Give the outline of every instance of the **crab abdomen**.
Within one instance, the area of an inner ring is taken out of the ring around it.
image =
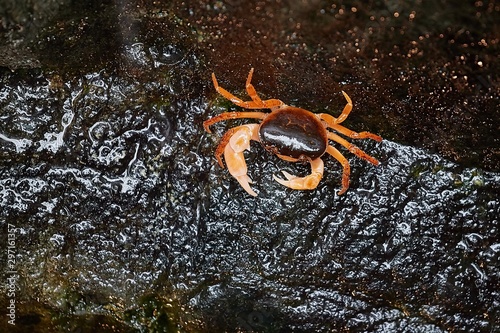
[[[321,122],[313,113],[303,109],[292,107],[286,107],[275,111],[268,115],[261,124],[259,131],[260,140],[265,149],[273,153],[289,157],[300,160],[315,159],[323,155],[328,144],[327,131]]]

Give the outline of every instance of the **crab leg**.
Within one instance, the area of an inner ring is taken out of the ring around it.
[[[250,149],[250,140],[258,140],[258,134],[259,124],[247,124],[232,129],[224,135],[216,151],[216,156],[222,168],[224,166],[221,157],[222,152],[224,152],[224,158],[227,166],[230,173],[251,196],[258,196],[251,188],[250,185],[253,182],[247,174],[247,167],[243,152]]]
[[[244,101],[237,97],[218,85],[216,77],[214,73],[212,73],[212,80],[216,91],[236,105],[248,109],[255,109],[268,108],[268,109],[284,105],[284,103],[277,99],[261,100],[257,94],[254,87],[250,82],[253,74],[253,67],[249,73],[246,83],[246,88],[249,95],[252,99],[252,101]]]
[[[303,177],[299,177],[292,175],[285,171],[282,171],[287,180],[281,179],[273,175],[274,180],[283,185],[293,189],[302,190],[312,190],[316,188],[323,176],[324,164],[320,157],[310,161],[312,171],[310,175]]]
[[[343,126],[338,124],[337,120],[338,119],[328,114],[322,113],[318,115],[321,120],[325,121],[328,127],[331,128],[340,133],[354,139],[363,139],[368,138],[379,142],[383,141],[381,137],[375,134],[368,132],[364,131],[359,133],[346,128]]]
[[[379,161],[375,158],[369,155],[365,152],[356,146],[350,143],[336,134],[331,132],[328,132],[328,138],[335,141],[339,143],[346,148],[352,153],[361,158],[366,160],[374,165],[378,165]]]
[[[254,68],[251,68],[246,82],[246,87],[245,85],[248,94],[251,98],[253,102],[257,105],[263,105],[263,103],[261,99],[258,95],[254,87],[251,83],[252,75],[253,77]]]
[[[347,102],[341,114],[337,119],[336,123],[339,124],[341,123],[347,118],[351,111],[353,106],[352,101],[348,95],[343,90],[342,93],[344,96]]]
[[[340,116],[337,118],[325,113],[318,114],[319,118],[325,122],[331,128],[342,134],[355,139],[360,139],[369,138],[379,142],[383,140],[381,137],[375,134],[368,132],[361,132],[359,133],[348,129],[340,125],[348,116],[352,109],[352,102],[349,96],[343,91],[342,92],[347,101],[347,103],[342,112]]]
[[[333,127],[334,124],[339,124],[341,123],[347,118],[351,111],[353,106],[352,102],[349,96],[343,91],[342,92],[342,93],[346,99],[347,103],[344,108],[341,114],[338,118],[332,116],[328,114],[322,113],[318,114],[319,117],[327,123],[329,127]]]
[[[203,125],[206,132],[211,133],[210,126],[218,122],[230,119],[252,118],[253,119],[261,119],[265,118],[268,114],[269,113],[261,112],[226,112],[218,115],[207,120],[203,122]]]
[[[342,182],[342,186],[341,190],[336,194],[341,195],[346,192],[349,186],[350,166],[348,161],[335,147],[331,146],[327,146],[326,152],[336,159],[342,164],[343,170]]]

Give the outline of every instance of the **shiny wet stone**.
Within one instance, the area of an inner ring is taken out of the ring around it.
[[[4,256],[0,257],[7,288],[0,298],[4,309],[15,299],[16,326],[0,319],[0,330],[11,332],[37,331],[182,332],[311,332],[335,331],[400,332],[495,331],[500,313],[499,276],[499,170],[496,134],[498,69],[498,41],[487,28],[500,11],[488,2],[460,8],[464,16],[477,18],[483,25],[468,24],[464,32],[444,20],[435,26],[434,18],[450,18],[437,5],[333,5],[325,2],[267,4],[220,2],[210,5],[195,1],[181,6],[175,2],[164,5],[108,4],[59,7],[49,3],[46,11],[33,13],[42,20],[39,26],[27,25],[23,15],[3,14],[2,45],[15,45],[20,58],[3,57],[0,79],[0,221]],[[310,167],[281,161],[254,144],[246,156],[257,198],[251,198],[213,157],[221,133],[240,122],[217,123],[211,136],[203,131],[202,122],[215,114],[237,108],[217,98],[209,77],[214,70],[226,87],[245,99],[244,80],[251,66],[258,68],[253,82],[261,95],[314,111],[338,115],[344,104],[340,91],[346,89],[355,104],[347,123],[353,130],[368,130],[384,137],[382,144],[363,139],[355,144],[381,161],[378,168],[342,150],[352,166],[351,187],[342,197],[335,194],[340,187],[341,167],[334,159],[325,158],[325,176],[315,191],[292,191],[273,181],[272,175],[284,170],[305,176]],[[100,25],[107,27],[94,49],[91,42]],[[15,295],[9,295],[9,277],[15,281]],[[16,260],[9,261],[9,246]]]

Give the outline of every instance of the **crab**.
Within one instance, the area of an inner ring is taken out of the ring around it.
[[[379,164],[378,160],[366,153],[331,130],[353,139],[371,139],[381,143],[382,137],[369,132],[355,132],[339,124],[347,118],[353,107],[350,97],[343,91],[341,91],[347,102],[341,114],[337,118],[325,113],[316,114],[304,109],[287,105],[279,99],[261,100],[251,82],[254,69],[251,68],[246,81],[246,90],[252,101],[244,101],[219,86],[216,76],[212,72],[212,81],[217,92],[236,105],[244,109],[268,109],[272,112],[245,111],[235,112],[225,112],[204,121],[203,125],[206,132],[211,133],[210,126],[218,122],[233,119],[247,118],[260,120],[260,123],[251,123],[242,125],[229,129],[222,137],[215,153],[216,158],[220,166],[224,169],[224,164],[221,157],[223,153],[229,172],[250,195],[257,196],[256,192],[249,185],[253,182],[248,175],[244,154],[244,150],[250,150],[250,142],[253,140],[261,143],[264,149],[286,161],[293,162],[303,162],[311,164],[311,174],[304,177],[299,177],[282,170],[285,180],[273,175],[274,180],[287,187],[297,190],[315,190],[323,176],[324,168],[324,163],[321,158],[326,152],[340,162],[343,168],[342,186],[337,195],[343,195],[349,187],[350,167],[348,160],[342,155],[338,149],[329,144],[329,139],[338,143],[357,156],[375,165]]]

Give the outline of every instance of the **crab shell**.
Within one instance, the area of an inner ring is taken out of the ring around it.
[[[326,151],[328,144],[327,130],[321,122],[312,112],[299,108],[287,106],[279,109],[269,114],[262,122],[259,129],[259,135],[260,141],[264,148],[270,152],[281,156],[305,162],[321,157]]]

